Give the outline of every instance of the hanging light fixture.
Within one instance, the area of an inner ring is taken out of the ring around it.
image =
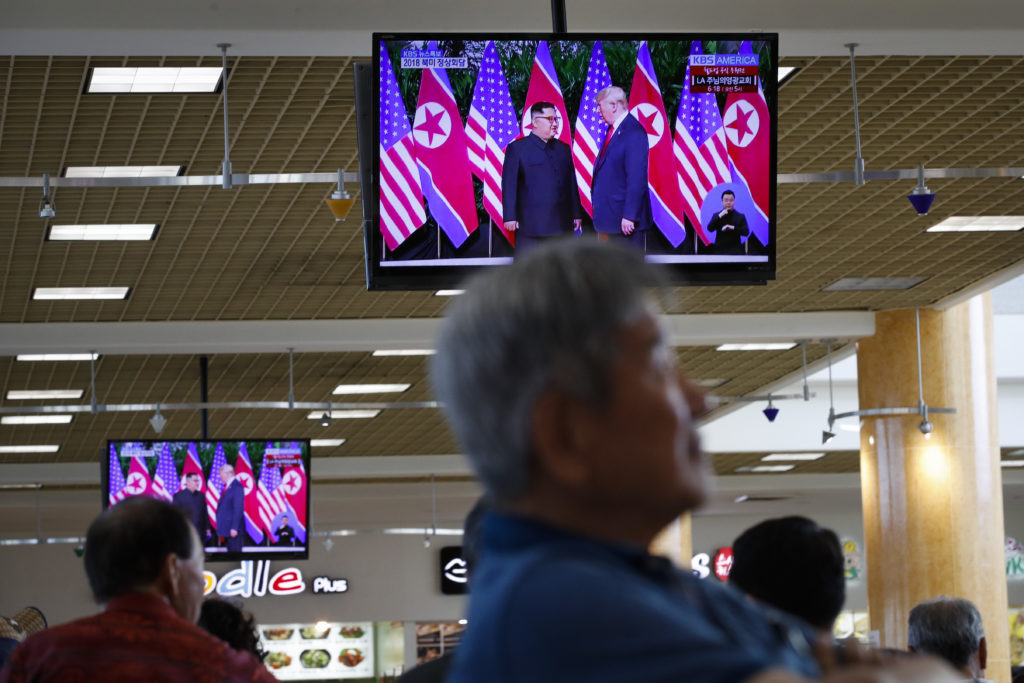
[[[39,217],[44,219],[53,218],[56,216],[55,204],[52,199],[50,193],[50,182],[48,174],[43,174],[43,195],[40,201],[39,208]]]
[[[160,434],[168,421],[161,414],[159,405],[158,403],[155,414],[151,418],[149,422],[155,433]]]
[[[338,173],[337,188],[326,202],[335,217],[336,222],[344,222],[354,203],[355,199],[345,190],[344,183],[344,171],[339,168]]]
[[[928,214],[930,208],[936,197],[936,194],[931,192],[925,184],[924,177],[924,169],[923,165],[918,165],[918,184],[907,198],[913,206],[918,215],[923,216]]]

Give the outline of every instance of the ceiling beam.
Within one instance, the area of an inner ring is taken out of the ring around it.
[[[297,352],[356,352],[383,349],[433,348],[441,318],[418,319],[370,319],[275,321],[202,321],[80,323],[24,323],[0,324],[0,356],[34,353],[94,352],[111,355],[170,355],[232,353],[286,353],[290,348]],[[874,334],[874,314],[869,312],[820,312],[808,313],[663,315],[672,346],[705,346],[731,342],[781,342],[805,339],[815,341],[826,339],[849,341]]]

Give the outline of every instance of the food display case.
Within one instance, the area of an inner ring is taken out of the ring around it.
[[[852,637],[865,644],[869,643],[869,628],[868,613],[865,611],[842,611],[836,620],[833,627],[833,634],[835,638],[840,640]]]
[[[455,622],[448,622],[444,623],[416,623],[417,663],[421,663],[437,658],[456,647],[460,641],[466,625]]]
[[[267,624],[259,627],[261,645],[268,653],[265,662],[270,671],[280,680],[365,679],[375,676],[373,622],[319,622],[315,624]]]

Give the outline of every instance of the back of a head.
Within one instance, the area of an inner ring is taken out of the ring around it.
[[[798,616],[816,628],[830,630],[845,601],[844,563],[841,546],[835,533],[804,517],[792,516],[763,521],[742,533],[733,544],[733,564],[729,577],[730,583],[746,593],[785,612]]]
[[[98,603],[104,603],[117,596],[133,592],[153,584],[159,576],[166,557],[172,553],[183,559],[190,559],[193,549],[193,534],[190,523],[179,509],[170,503],[140,496],[128,499],[109,509],[96,518],[88,529],[84,557],[85,568],[94,597]]]
[[[495,268],[475,277],[452,305],[440,331],[437,352],[431,364],[431,382],[455,434],[491,498],[497,503],[514,500],[526,490],[533,406],[543,391],[554,387],[599,406],[608,393],[608,372],[618,350],[618,330],[639,318],[653,304],[645,287],[659,284],[638,253],[588,240],[566,240],[537,249],[508,267]]]
[[[259,637],[254,618],[229,601],[216,598],[205,600],[202,605],[198,625],[205,630],[228,644],[232,649],[251,653],[261,660],[265,657],[265,652],[260,646]]]
[[[908,646],[917,652],[937,656],[949,662],[954,668],[961,669],[967,666],[972,656],[977,652],[984,633],[981,616],[975,605],[968,600],[946,596],[939,596],[915,606],[910,612],[908,622]]]

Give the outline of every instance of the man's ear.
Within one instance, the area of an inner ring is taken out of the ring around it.
[[[987,667],[987,641],[984,636],[980,639],[977,653],[979,667],[983,672]]]
[[[170,600],[174,599],[177,593],[181,571],[180,560],[175,553],[171,552],[165,557],[157,581],[157,586],[161,594]]]
[[[549,477],[560,483],[574,487],[586,484],[590,476],[588,454],[591,435],[587,418],[590,411],[577,400],[573,399],[558,391],[548,390],[542,394],[535,404],[531,421],[532,443],[540,466]]]

